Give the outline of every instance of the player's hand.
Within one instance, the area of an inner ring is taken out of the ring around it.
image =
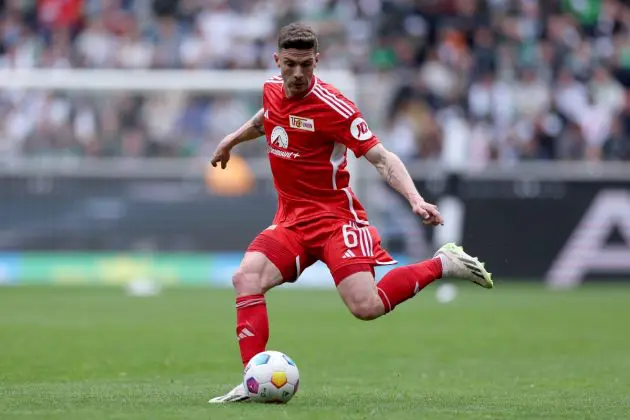
[[[230,140],[227,136],[218,144],[212,156],[211,163],[213,167],[216,167],[219,161],[221,165],[221,169],[225,169],[230,158],[230,151],[231,149]]]
[[[414,213],[418,215],[423,219],[423,223],[427,225],[436,226],[444,224],[444,220],[438,209],[435,205],[428,203],[422,198],[415,198],[410,201],[411,206]]]

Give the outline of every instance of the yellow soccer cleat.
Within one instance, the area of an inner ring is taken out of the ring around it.
[[[485,269],[485,264],[479,261],[477,257],[472,257],[466,253],[462,247],[452,243],[447,243],[440,248],[433,257],[440,257],[443,264],[443,277],[452,277],[466,279],[471,281],[485,288],[493,288],[492,274]]]

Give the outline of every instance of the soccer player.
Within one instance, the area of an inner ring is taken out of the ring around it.
[[[388,313],[437,279],[448,276],[467,279],[486,288],[493,288],[492,276],[477,259],[466,254],[462,248],[450,243],[441,247],[431,259],[391,270],[376,285],[373,267],[397,263],[382,247],[378,231],[368,223],[366,212],[349,186],[350,175],[346,169],[346,149],[371,162],[387,183],[407,199],[413,212],[422,218],[425,224],[436,226],[444,223],[436,206],[425,201],[417,190],[401,160],[380,143],[355,105],[332,86],[313,74],[319,59],[317,37],[311,28],[297,22],[280,29],[277,52],[273,56],[282,74],[265,81],[263,91],[263,108],[248,122],[220,142],[213,155],[211,163],[225,169],[230,157],[230,150],[236,145],[265,135],[274,182],[278,193],[278,208],[272,224],[255,238],[248,248],[238,269],[232,277],[236,296],[236,333],[244,367],[254,355],[265,350],[269,335],[269,329],[265,295],[268,290],[285,282],[294,282],[306,268],[318,260],[323,261],[330,270],[340,296],[353,315],[362,320],[372,320]],[[224,403],[246,401],[248,397],[243,385],[239,384],[225,395],[211,399],[209,403]]]

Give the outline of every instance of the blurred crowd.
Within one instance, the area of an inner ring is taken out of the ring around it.
[[[589,160],[630,160],[630,11],[630,2],[615,0],[514,0],[462,0],[450,2],[453,8],[426,19],[426,14],[414,14],[414,8],[402,8],[388,20],[392,29],[382,37],[390,41],[381,53],[391,50],[396,61],[387,63],[390,68],[404,68],[409,82],[397,91],[388,121],[388,137],[400,153],[408,158],[437,158],[445,154],[481,168],[490,161],[509,162],[534,159]],[[419,29],[415,33],[413,21]]]
[[[533,159],[630,160],[630,1],[622,0],[137,0],[0,0],[0,69],[43,68],[272,69],[278,28],[297,19],[310,23],[320,35],[322,59],[320,68],[349,68],[358,75],[361,105],[381,139],[406,160],[463,157],[472,164],[482,166],[493,160],[504,162]],[[179,92],[139,94],[121,92],[95,93],[24,91],[0,91],[0,154],[31,155],[146,156],[192,156],[205,153],[225,134],[254,113],[261,101],[256,95],[192,95]],[[246,154],[263,154],[260,144],[241,149]],[[389,96],[372,94],[367,86],[377,86]]]

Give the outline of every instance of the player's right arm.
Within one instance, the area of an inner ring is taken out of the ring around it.
[[[219,162],[221,163],[221,168],[225,169],[230,158],[230,152],[232,148],[241,143],[255,139],[265,134],[264,123],[263,125],[264,111],[262,107],[255,115],[238,129],[221,140],[214,152],[211,161],[212,166],[216,167]]]

